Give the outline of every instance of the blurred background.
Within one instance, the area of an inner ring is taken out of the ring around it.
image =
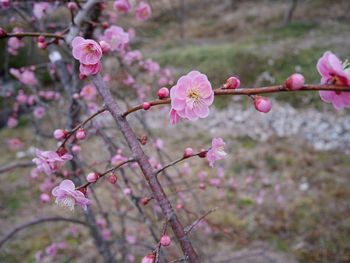
[[[176,159],[185,147],[199,148],[210,144],[212,137],[222,137],[227,143],[228,157],[212,170],[196,159],[180,164],[178,170],[185,185],[178,185],[182,198],[175,197],[171,200],[174,206],[185,204],[188,211],[202,212],[218,206],[192,235],[194,245],[207,262],[350,262],[350,158],[350,118],[348,110],[336,111],[332,106],[321,101],[317,92],[272,95],[273,107],[269,115],[256,112],[249,97],[233,97],[217,98],[209,118],[192,123],[184,122],[175,127],[168,125],[168,108],[153,110],[143,116],[154,137],[162,139],[171,159]],[[326,50],[330,50],[343,60],[350,57],[350,0],[149,0],[154,14],[149,22],[139,25],[131,17],[120,17],[117,24],[126,28],[134,25],[136,29],[135,47],[139,48],[144,55],[173,70],[175,78],[194,69],[206,74],[214,87],[218,87],[231,75],[239,75],[242,87],[249,87],[279,84],[295,71],[304,74],[307,83],[320,83],[320,77],[316,69],[316,63]],[[39,201],[40,192],[36,184],[28,180],[29,169],[20,169],[0,174],[0,236],[22,223],[37,217],[64,213],[52,204],[42,206]],[[0,250],[0,262],[35,262],[34,253],[48,245],[54,240],[69,236],[65,223],[39,225],[23,231]],[[34,132],[23,119],[17,129],[0,129],[0,166],[22,158],[20,154],[9,151],[6,142],[10,137],[28,138],[22,148],[24,152],[33,144],[43,143],[35,139]],[[87,250],[93,241],[84,238],[86,230],[78,228],[79,236],[66,238],[71,246],[52,262],[101,262],[96,252]],[[29,45],[22,49],[18,58],[9,60],[9,67],[25,66],[29,57],[34,64],[47,60],[43,51],[37,51]],[[92,139],[83,154],[88,159],[96,161],[105,157],[98,152],[104,144]],[[111,186],[102,185],[95,188],[105,205],[110,203],[110,195],[105,189]],[[132,223],[126,221],[130,236],[137,237],[137,232]],[[150,145],[144,148],[150,157],[158,158]],[[179,216],[187,222],[189,213],[179,208]],[[199,178],[204,178],[206,186],[205,190],[198,188]],[[2,118],[6,119],[6,101],[2,100]],[[130,247],[138,252],[147,250],[136,247],[129,239]],[[138,131],[143,133],[143,127],[131,118]],[[111,62],[106,68],[112,73],[117,70]],[[3,51],[0,55],[0,62],[9,59]],[[152,217],[152,208],[144,211]],[[6,69],[2,69],[1,74],[6,79]],[[72,215],[79,217],[78,211]]]

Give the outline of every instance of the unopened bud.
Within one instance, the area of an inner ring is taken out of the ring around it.
[[[84,140],[86,137],[86,133],[84,129],[83,128],[79,128],[77,132],[76,133],[76,138],[79,140]]]
[[[159,89],[157,94],[159,98],[159,99],[163,99],[168,97],[169,95],[169,89],[165,87],[163,87]]]
[[[142,106],[144,110],[149,110],[151,108],[151,104],[148,102],[144,102]]]
[[[287,79],[284,83],[285,88],[289,89],[290,90],[298,90],[302,88],[305,83],[305,79],[304,76],[298,73],[294,73],[289,77]]]
[[[93,172],[94,173],[89,173],[86,177],[87,181],[90,183],[94,183],[99,179],[99,175],[97,173]]]
[[[240,80],[236,77],[232,76],[233,77],[228,78],[225,84],[224,83],[224,88],[227,89],[234,89],[239,88],[240,84]]]
[[[183,157],[186,158],[187,158],[193,155],[194,152],[192,148],[189,147],[185,149]]]
[[[272,106],[272,104],[268,97],[256,96],[254,98],[254,105],[257,111],[265,113],[267,113],[271,110]]]
[[[166,235],[163,235],[160,240],[160,244],[165,247],[169,246],[171,244],[171,240],[170,236]]]

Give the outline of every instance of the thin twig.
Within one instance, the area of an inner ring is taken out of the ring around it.
[[[188,227],[185,228],[186,235],[187,234],[188,234],[195,228],[197,224],[201,221],[207,216],[218,209],[218,207],[216,207],[209,210],[209,211],[204,214],[195,221]]]

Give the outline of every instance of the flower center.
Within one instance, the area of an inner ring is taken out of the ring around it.
[[[56,201],[56,203],[60,206],[67,208],[72,211],[74,208],[75,203],[75,199],[72,197],[70,196],[68,196],[63,199],[59,201]]]
[[[201,97],[200,96],[199,92],[196,90],[194,89],[190,91],[188,95],[188,98],[194,101],[199,101]]]

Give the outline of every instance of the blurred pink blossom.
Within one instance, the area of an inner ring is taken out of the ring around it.
[[[227,154],[224,150],[225,144],[225,143],[222,138],[213,138],[212,143],[212,145],[210,149],[207,153],[207,158],[211,167],[215,167],[214,166],[215,161],[225,158]]]

